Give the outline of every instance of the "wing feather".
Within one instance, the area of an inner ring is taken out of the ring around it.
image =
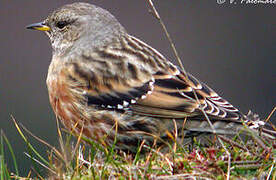
[[[231,120],[235,121],[241,118],[242,116],[238,109],[222,98],[210,88],[206,85],[198,80],[194,77],[188,73],[187,77],[182,73],[175,75],[169,75],[164,73],[157,72],[154,76],[155,81],[154,85],[154,89],[153,93],[146,98],[137,102],[140,106],[139,113],[144,112],[141,110],[141,106],[156,108],[158,108],[161,110],[155,112],[156,114],[151,113],[151,116],[161,116],[164,114],[168,117],[169,116],[174,118],[185,117],[189,117],[202,116],[202,112],[200,111],[200,107],[211,117],[217,119],[227,120]],[[137,111],[136,107],[133,107],[134,111]],[[166,110],[166,113],[161,112]],[[173,117],[173,116],[177,114],[177,116]],[[181,112],[183,113],[181,117]]]

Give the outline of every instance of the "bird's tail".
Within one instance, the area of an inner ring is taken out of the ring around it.
[[[219,135],[227,135],[234,136],[238,134],[253,136],[259,136],[265,138],[274,139],[275,141],[276,137],[276,131],[270,124],[265,122],[260,119],[258,115],[250,111],[249,111],[247,115],[243,115],[242,122],[244,123],[238,122],[230,121],[224,121],[210,118],[212,124],[214,128],[213,130],[207,121],[202,121],[202,118],[196,119],[198,120],[188,121],[188,119],[185,125],[185,128],[187,131],[185,136],[194,136],[194,134],[197,134],[214,133],[214,132]]]

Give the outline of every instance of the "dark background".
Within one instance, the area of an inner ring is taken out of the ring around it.
[[[275,105],[276,77],[275,67],[276,50],[275,5],[260,5],[241,4],[237,0],[235,4],[229,4],[229,0],[222,5],[217,4],[216,0],[189,0],[183,1],[169,0],[155,1],[157,8],[169,30],[186,69],[199,79],[205,82],[242,111],[246,113],[250,109],[259,114],[263,118],[267,117]],[[49,63],[51,58],[51,49],[49,41],[45,34],[24,29],[26,25],[43,20],[52,10],[66,3],[75,2],[70,0],[48,1],[27,0],[29,1],[15,0],[11,1],[4,0],[0,2],[0,82],[0,127],[8,137],[15,151],[21,173],[25,175],[30,168],[31,160],[22,153],[27,151],[26,146],[14,126],[10,118],[11,114],[32,132],[53,145],[58,146],[55,117],[49,105],[47,91],[45,82]],[[158,22],[149,14],[147,1],[111,0],[93,0],[85,2],[90,2],[100,6],[112,12],[127,30],[131,34],[141,39],[154,47],[174,62],[174,57],[171,49]],[[32,140],[41,153],[46,154],[46,146]],[[275,114],[271,119],[275,121]],[[8,162],[11,165],[10,158]]]

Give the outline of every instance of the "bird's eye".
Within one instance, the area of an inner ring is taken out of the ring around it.
[[[68,23],[65,21],[60,21],[56,23],[56,25],[59,29],[63,29]]]

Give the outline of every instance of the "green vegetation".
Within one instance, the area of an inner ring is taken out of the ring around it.
[[[275,149],[276,145],[275,140],[270,140],[259,137],[248,140],[240,140],[238,135],[232,139],[220,136],[226,149],[217,143],[217,137],[209,138],[209,146],[202,146],[198,139],[194,138],[192,148],[190,143],[183,144],[176,141],[165,148],[155,147],[148,147],[142,143],[137,149],[136,155],[114,150],[114,146],[110,147],[106,147],[86,139],[79,137],[74,141],[70,133],[62,133],[58,127],[60,145],[59,150],[33,135],[23,127],[19,125],[14,121],[18,131],[22,138],[25,142],[28,150],[27,156],[33,160],[33,169],[30,168],[30,172],[28,177],[20,177],[18,170],[18,166],[11,145],[3,132],[1,132],[0,157],[0,180],[15,179],[80,179],[84,180],[93,179],[104,179],[108,178],[119,179],[155,179],[178,178],[182,179],[192,177],[199,177],[207,179],[227,179],[228,169],[228,165],[230,165],[230,179],[251,179],[254,177],[276,179],[275,163],[276,151]],[[29,133],[41,143],[48,147],[48,159],[44,159],[29,142],[24,133]],[[9,172],[5,160],[5,156],[12,156],[15,172]],[[48,172],[47,177],[43,177],[40,173],[43,168],[47,168]],[[228,151],[230,154],[230,161],[229,161]],[[7,151],[3,151],[6,147]]]

